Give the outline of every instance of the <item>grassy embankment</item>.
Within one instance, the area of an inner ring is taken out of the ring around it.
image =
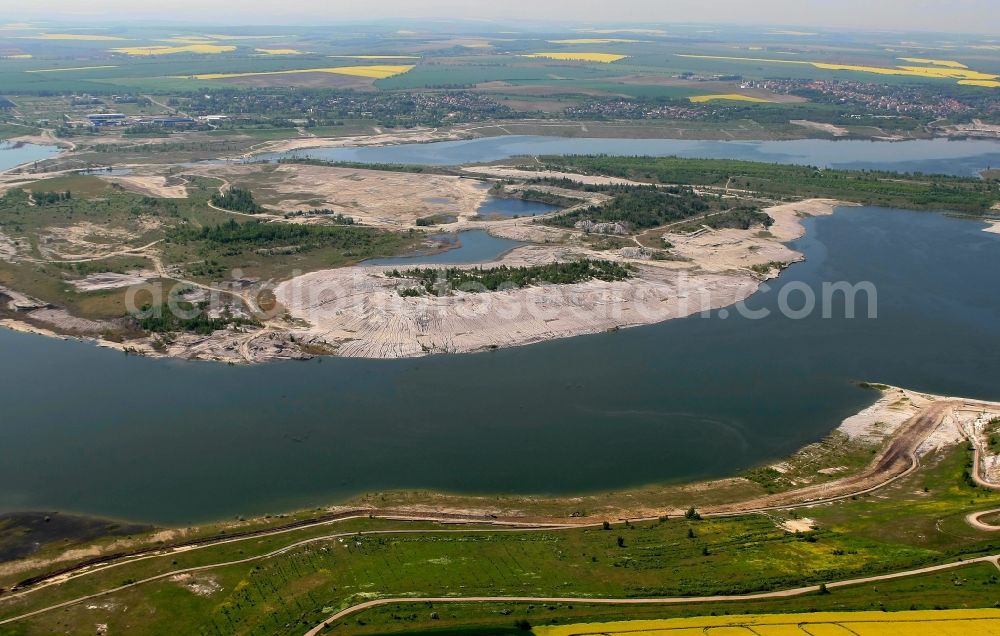
[[[15,634],[48,633],[106,622],[127,633],[144,634],[180,629],[190,634],[296,634],[338,609],[373,597],[417,595],[509,595],[581,597],[580,604],[399,605],[361,613],[334,627],[330,634],[406,633],[431,628],[459,629],[462,634],[507,633],[518,619],[536,624],[638,617],[663,617],[721,612],[777,612],[822,609],[894,609],[992,606],[996,599],[998,578],[994,567],[976,566],[940,574],[790,599],[664,608],[595,607],[586,605],[586,596],[627,597],[707,595],[772,590],[948,562],[1000,551],[998,539],[972,530],[962,520],[966,513],[998,505],[1000,495],[969,486],[962,477],[969,461],[965,447],[927,458],[920,470],[877,493],[801,512],[817,520],[817,531],[789,534],[775,524],[788,515],[753,515],[724,519],[664,519],[588,529],[502,532],[450,528],[454,532],[344,537],[303,546],[264,560],[202,571],[187,579],[163,579],[17,623]],[[230,558],[244,558],[301,538],[294,534],[185,553],[128,565],[37,593],[26,600],[0,604],[4,617],[154,574]],[[372,528],[388,522],[355,522]],[[330,526],[326,532],[343,531],[341,526]]]

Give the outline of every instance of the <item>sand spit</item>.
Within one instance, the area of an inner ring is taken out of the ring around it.
[[[454,141],[469,138],[476,135],[460,129],[449,131],[442,131],[438,129],[418,128],[405,132],[332,138],[315,137],[299,139],[280,140],[261,144],[239,158],[261,154],[274,153],[284,153],[313,148],[386,146],[391,145],[434,142],[441,141]]]
[[[659,267],[642,266],[636,278],[613,282],[593,281],[564,285],[539,286],[500,292],[474,293],[456,292],[449,296],[402,298],[397,291],[413,284],[385,275],[385,266],[321,271],[301,276],[277,287],[276,296],[292,315],[313,325],[307,332],[335,345],[339,356],[374,358],[414,357],[436,353],[461,353],[530,344],[536,342],[659,322],[729,305],[750,296],[759,286],[754,278],[715,274],[689,274]],[[503,263],[516,265],[521,248]]]
[[[556,171],[550,170],[536,171],[504,166],[471,166],[462,168],[463,172],[478,175],[504,179],[533,179],[537,178],[566,179],[589,185],[614,185],[645,186],[649,184],[621,178]]]
[[[940,423],[917,447],[917,454],[922,456],[934,451],[952,446],[965,439],[973,439],[985,431],[985,424],[1000,416],[1000,403],[967,399],[920,392],[892,386],[877,385],[881,392],[881,397],[871,406],[844,420],[837,430],[863,443],[878,446],[893,437],[907,421],[935,403],[954,402],[953,408],[943,416]],[[1000,458],[992,454],[986,459],[1000,467]]]

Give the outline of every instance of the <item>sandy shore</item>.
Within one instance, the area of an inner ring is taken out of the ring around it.
[[[469,166],[461,169],[466,173],[504,179],[506,178],[521,179],[546,178],[557,179],[568,179],[580,183],[591,185],[616,185],[645,186],[649,184],[621,178],[556,171],[549,170],[543,171],[534,171],[504,166]]]
[[[990,233],[1000,234],[1000,221],[994,221],[990,222],[989,226],[985,228],[983,231]]]
[[[565,285],[537,286],[500,292],[472,293],[456,292],[449,296],[402,298],[397,290],[413,284],[385,275],[385,267],[351,268],[313,272],[279,285],[275,294],[294,318],[310,322],[308,333],[334,345],[339,356],[374,358],[414,357],[436,353],[463,353],[525,344],[659,322],[729,305],[750,296],[759,286],[753,277],[716,274],[691,274],[645,264],[634,278],[616,282],[591,281]],[[499,264],[516,265],[536,260],[525,258],[527,251],[547,260],[553,254],[544,248],[519,248],[498,263],[486,263],[484,268]]]
[[[272,153],[282,153],[313,148],[381,146],[467,139],[474,134],[460,129],[447,131],[436,129],[417,129],[411,131],[333,138],[315,137],[281,140],[266,142],[253,148],[242,157]]]
[[[634,277],[623,281],[608,282],[593,280],[574,284],[538,286],[505,291],[474,293],[455,292],[446,296],[401,297],[398,291],[413,286],[412,281],[386,276],[387,267],[356,267],[312,272],[280,284],[275,294],[292,319],[310,325],[301,333],[330,344],[340,356],[372,358],[414,357],[439,353],[460,353],[524,345],[549,340],[655,323],[730,306],[745,299],[758,289],[762,276],[750,269],[752,265],[798,260],[802,256],[782,243],[803,235],[802,218],[831,213],[840,202],[829,200],[812,200],[773,207],[767,211],[776,219],[770,236],[761,236],[758,230],[727,230],[710,232],[685,244],[678,252],[691,260],[658,262],[627,258],[620,252],[595,252],[584,248],[536,244],[516,249],[484,267],[529,265],[587,258],[626,261],[637,267]],[[553,229],[531,223],[499,226],[500,234],[520,233],[535,240],[534,231],[550,235]]]

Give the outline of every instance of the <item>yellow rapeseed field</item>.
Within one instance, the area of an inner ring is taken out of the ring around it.
[[[124,41],[128,39],[126,38],[115,36],[88,34],[45,33],[27,37],[27,39],[54,40],[89,41]]]
[[[925,58],[902,57],[898,60],[916,64],[920,64],[941,66],[964,69],[969,68],[965,65],[956,61],[931,59]]]
[[[772,100],[756,97],[738,94],[711,94],[709,95],[701,95],[689,97],[689,100],[696,103],[702,103],[717,100],[742,101],[764,103],[771,103]]]
[[[986,636],[1000,636],[1000,609],[976,610],[936,610],[891,612],[827,612],[803,614],[769,615],[739,615],[733,616],[631,621],[538,627],[532,629],[535,636],[702,636],[707,633],[719,636],[755,635],[764,636],[817,636],[823,634],[855,634],[859,636],[893,636],[899,634],[910,636],[964,636],[971,634]]]
[[[352,66],[300,69],[265,72],[227,73],[197,74],[189,77],[201,80],[212,80],[264,76],[310,73],[328,73],[363,77],[377,79],[383,79],[405,73],[412,69],[414,65],[381,65],[377,66]]]
[[[271,49],[269,48],[256,48],[255,51],[266,55],[299,55],[305,52],[296,49],[284,48]]]
[[[935,67],[901,66],[893,68],[848,65],[811,62],[814,67],[827,70],[843,70],[885,75],[895,75],[966,80],[989,80],[996,79],[1000,76],[993,74],[989,74],[967,69]]]
[[[963,85],[976,86],[994,88],[1000,88],[1000,81],[992,80],[960,80],[957,84]]]
[[[810,65],[823,70],[860,72],[873,74],[959,80],[959,84],[982,86],[993,86],[988,83],[1000,79],[1000,75],[985,73],[965,68],[960,68],[948,66],[911,66],[881,67],[794,60],[741,57],[678,54],[678,57],[788,64]]]
[[[329,72],[340,74],[379,79],[383,79],[408,72],[414,68],[414,65],[375,65],[373,66],[355,66],[337,67],[329,70]]]
[[[595,45],[617,43],[635,43],[641,40],[612,38],[583,38],[579,39],[549,40],[548,43],[564,45]]]
[[[612,63],[630,56],[606,53],[584,52],[575,53],[565,52],[542,52],[540,53],[527,54],[523,57],[534,58],[546,58],[555,60],[570,61],[582,61],[604,63]]]
[[[183,46],[159,46],[137,47],[127,47],[111,49],[112,52],[121,53],[136,56],[154,56],[184,53],[217,54],[235,51],[237,47],[230,45],[192,44]]]

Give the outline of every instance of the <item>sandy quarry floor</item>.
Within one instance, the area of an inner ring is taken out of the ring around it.
[[[141,284],[157,276],[157,272],[150,270],[137,270],[123,273],[104,272],[91,274],[82,279],[69,281],[77,291],[86,292],[121,288]]]
[[[39,236],[38,252],[46,259],[65,261],[104,257],[112,250],[124,249],[136,236],[158,228],[161,224],[156,218],[143,216],[135,218],[130,229],[107,227],[87,221],[67,226],[50,226],[45,233]]]
[[[590,185],[649,185],[643,183],[620,178],[595,175],[586,175],[557,171],[533,171],[504,166],[470,166],[462,169],[463,172],[497,178],[529,179],[534,178],[568,179]]]
[[[0,232],[0,260],[11,261],[15,260],[19,251],[19,248],[14,239]]]
[[[377,146],[410,143],[421,143],[462,139],[469,136],[459,129],[444,131],[437,129],[417,128],[410,131],[334,138],[310,138],[281,140],[270,142],[266,142],[254,148],[251,154],[281,153],[310,148],[352,146]]]
[[[98,177],[106,181],[120,185],[127,190],[151,197],[162,198],[173,198],[180,199],[188,197],[188,193],[183,179],[175,177],[167,177],[159,175],[112,175],[108,176],[97,174]]]
[[[308,333],[336,345],[338,355],[350,357],[385,358],[408,357],[447,352],[456,353],[522,345],[547,340],[663,321],[729,305],[752,294],[759,284],[753,277],[704,273],[692,274],[644,264],[635,278],[616,282],[591,281],[568,285],[532,287],[500,292],[476,293],[457,292],[443,297],[402,298],[397,290],[413,283],[385,276],[385,267],[351,268],[313,272],[279,285],[275,295],[294,317],[311,323]],[[564,260],[580,256],[555,247],[530,246],[515,250],[501,260],[504,264],[515,265]]]
[[[674,252],[695,262],[704,270],[718,272],[734,269],[747,269],[752,266],[773,263],[787,264],[801,260],[803,256],[784,244],[801,237],[805,232],[802,219],[812,216],[823,216],[831,214],[836,207],[846,205],[834,200],[815,199],[779,205],[767,209],[767,213],[776,220],[766,233],[757,228],[749,230],[723,229],[692,236],[670,233],[665,236],[674,247]],[[779,271],[773,271],[770,275],[776,275]]]
[[[919,455],[925,455],[933,451],[949,447],[967,438],[971,439],[982,434],[985,426],[992,419],[1000,416],[1000,403],[985,402],[925,393],[894,387],[883,388],[881,397],[875,404],[844,420],[837,430],[868,444],[879,445],[893,437],[904,423],[934,403],[953,401],[957,405],[944,415],[936,428],[928,434],[916,449]],[[985,454],[983,459],[988,468],[1000,475],[1000,456]]]
[[[213,165],[193,169],[192,173],[220,178],[228,182],[250,183],[257,198],[270,208],[283,213],[325,207],[352,217],[364,224],[394,229],[413,226],[418,218],[437,215],[453,217],[459,220],[467,220],[476,215],[478,207],[487,199],[487,188],[480,181],[458,177],[296,164],[284,164],[271,171],[262,171],[259,165]]]
[[[492,229],[499,235],[529,239],[537,243],[516,249],[484,268],[502,264],[518,266],[590,257],[630,262],[639,268],[634,278],[614,282],[592,281],[568,285],[534,287],[498,292],[470,293],[456,292],[447,296],[401,297],[398,290],[414,286],[410,281],[386,276],[385,267],[353,267],[309,273],[278,285],[275,295],[293,319],[309,325],[301,334],[331,344],[340,356],[378,358],[412,357],[442,352],[464,352],[523,345],[546,340],[659,322],[731,305],[746,298],[758,289],[762,276],[748,270],[749,265],[799,260],[802,256],[780,243],[803,234],[802,219],[810,215],[831,213],[837,202],[824,199],[777,206],[767,211],[776,219],[770,235],[761,235],[759,230],[709,232],[678,249],[691,260],[658,262],[630,259],[617,252],[594,252],[578,246],[539,244],[542,237],[553,239],[574,231],[544,227],[526,220],[501,223]]]

